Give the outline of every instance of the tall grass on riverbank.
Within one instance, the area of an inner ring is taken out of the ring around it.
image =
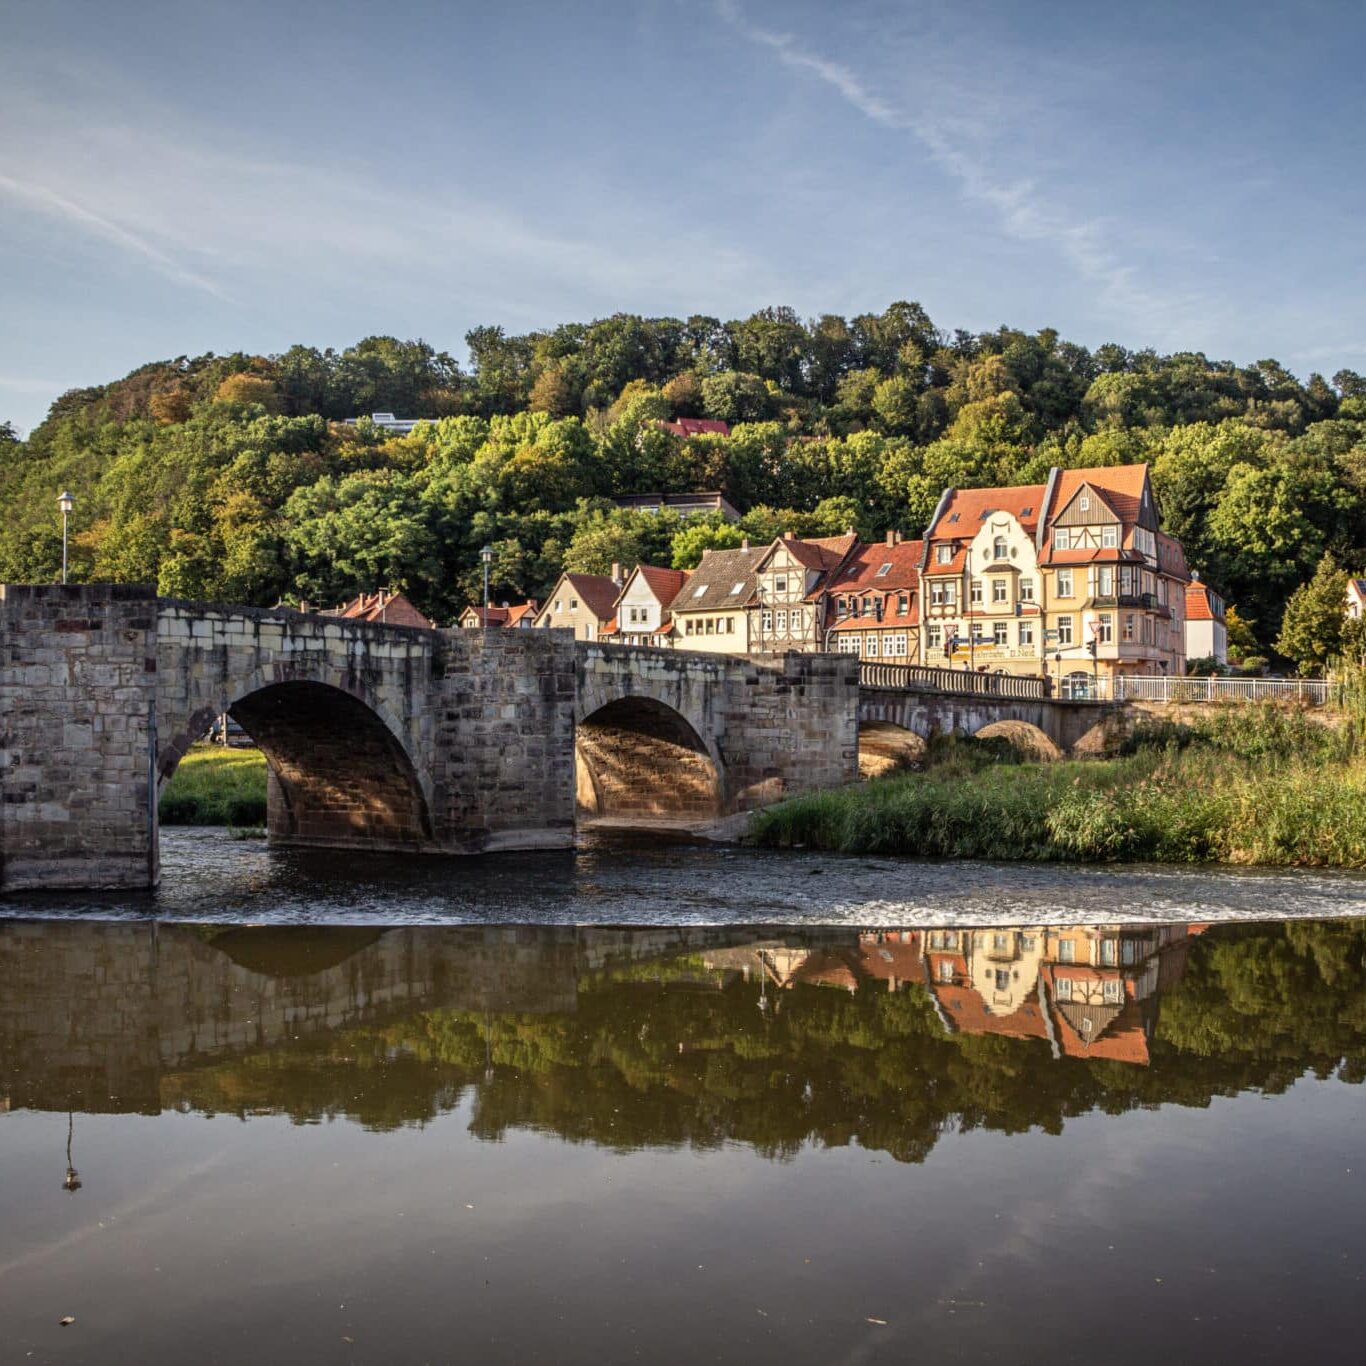
[[[947,742],[922,773],[888,776],[862,785],[795,799],[757,815],[752,830],[753,842],[768,847],[804,846],[854,853],[1010,860],[1216,862],[1366,868],[1366,768],[1351,726],[1336,731],[1297,714],[1270,708],[1215,714],[1198,726],[1168,727],[1137,734],[1119,759],[1033,764],[975,750],[971,742]]]
[[[224,825],[240,827],[263,826],[266,820],[266,763],[264,755],[257,749],[234,749],[206,745],[194,747],[183,759],[161,795],[159,805],[160,820],[163,825]]]

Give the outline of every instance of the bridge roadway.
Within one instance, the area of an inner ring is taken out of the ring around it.
[[[743,812],[795,793],[840,785],[858,775],[860,756],[897,757],[935,732],[980,733],[1004,726],[1064,753],[1100,734],[1113,707],[1047,700],[1033,680],[1002,680],[937,670],[865,668],[869,685],[861,687],[859,661],[842,655],[733,656],[577,643],[562,631],[428,631],[290,612],[185,603],[131,585],[0,586],[0,890],[149,886],[159,880],[157,795],[189,748],[224,711],[235,717],[268,758],[268,835],[277,844],[449,853],[569,846],[580,817],[695,824]]]

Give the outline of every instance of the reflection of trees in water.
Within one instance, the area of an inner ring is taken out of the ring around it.
[[[1167,1103],[1204,1106],[1214,1097],[1254,1089],[1279,1092],[1306,1073],[1357,1082],[1366,1077],[1366,921],[1216,927],[1192,942],[1185,976],[1161,1001],[1146,1068],[1096,1058],[1056,1057],[1045,1040],[946,1031],[922,983],[889,992],[885,983],[865,983],[852,991],[800,983],[782,993],[782,1009],[774,1011],[759,977],[746,980],[691,957],[581,980],[575,1012],[538,1015],[440,1009],[422,1012],[384,1028],[347,1030],[236,1062],[163,1078],[163,1102],[208,1111],[289,1113],[298,1123],[344,1115],[375,1129],[424,1122],[471,1094],[474,1133],[491,1140],[519,1127],[616,1148],[741,1142],[777,1159],[810,1142],[834,1147],[852,1142],[910,1161],[923,1160],[945,1128],[1059,1132],[1067,1117]]]

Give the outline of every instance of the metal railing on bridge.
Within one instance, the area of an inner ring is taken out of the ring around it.
[[[860,682],[863,687],[927,691],[954,692],[985,696],[1028,699],[1037,699],[1045,696],[1045,686],[1042,678],[974,672],[929,666],[888,664],[862,662],[860,670]]]
[[[1324,705],[1341,702],[1341,685],[1327,680],[1206,677],[1180,677],[1120,676],[1114,680],[1114,699],[1120,700],[1184,703],[1283,701],[1311,705]]]

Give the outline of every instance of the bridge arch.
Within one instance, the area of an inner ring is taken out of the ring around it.
[[[858,762],[860,776],[866,779],[907,767],[924,757],[927,747],[926,739],[916,731],[890,721],[876,720],[861,720],[858,729]]]
[[[1035,724],[1019,719],[1004,719],[984,725],[975,732],[974,738],[984,739],[999,738],[1008,740],[1020,752],[1037,761],[1054,761],[1063,758],[1063,752],[1054,740]]]
[[[157,771],[159,789],[194,743],[206,734],[217,716],[227,712],[260,748],[268,763],[268,830],[272,842],[408,850],[430,846],[433,839],[431,780],[412,754],[406,731],[385,705],[351,678],[320,671],[317,677],[280,677],[272,670],[261,667],[232,686],[224,679],[198,698],[187,716],[163,718],[171,734],[159,748]]]
[[[641,695],[624,695],[604,700],[592,697],[575,723],[576,804],[580,817],[656,823],[692,824],[714,820],[726,812],[725,771],[715,746],[681,710],[657,698]]]

